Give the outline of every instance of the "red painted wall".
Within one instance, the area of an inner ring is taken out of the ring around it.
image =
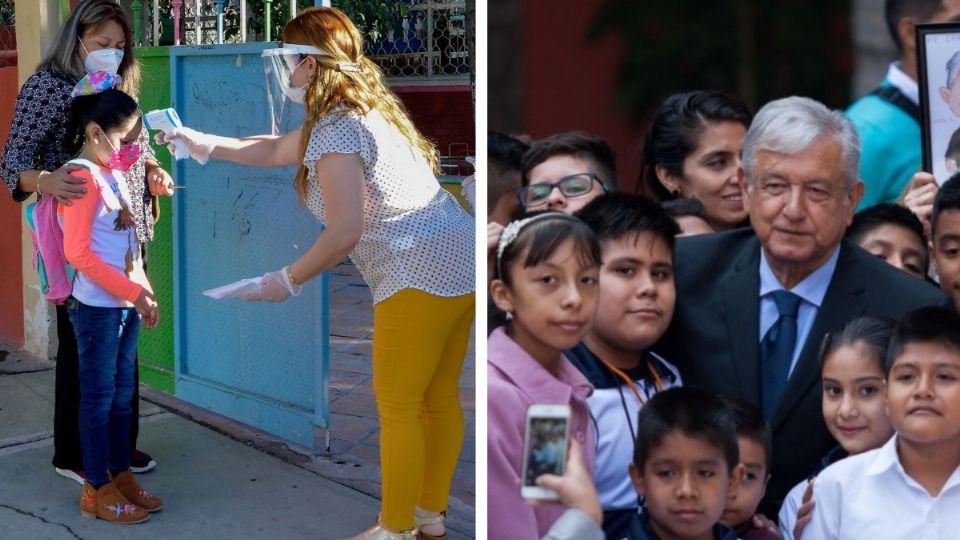
[[[401,88],[393,88],[408,110],[416,126],[429,138],[434,140],[441,155],[450,155],[451,144],[468,143],[471,155],[475,155],[475,124],[473,107],[469,87],[437,88]]]
[[[21,247],[21,205],[12,201],[4,185],[0,190],[0,246],[0,338],[17,346],[23,345],[24,340],[22,290],[23,286]],[[14,61],[13,67],[0,67],[0,148],[5,146],[18,90],[18,79],[17,68]]]
[[[619,155],[617,162],[621,190],[634,190],[639,172],[639,150],[643,133],[631,124],[626,114],[613,108],[623,45],[616,36],[609,36],[589,45],[583,37],[603,0],[580,0],[566,8],[560,8],[553,2],[527,0],[524,7],[523,28],[523,131],[536,139],[558,132],[580,130],[604,137]]]

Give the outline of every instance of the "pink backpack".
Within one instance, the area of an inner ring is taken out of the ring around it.
[[[54,304],[63,304],[72,293],[75,270],[68,264],[64,255],[64,235],[57,216],[58,202],[54,196],[46,196],[35,202],[28,205],[25,209],[26,218],[34,246],[33,266],[38,273],[41,289],[46,300]]]

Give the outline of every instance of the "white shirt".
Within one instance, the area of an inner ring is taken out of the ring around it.
[[[797,322],[797,340],[794,347],[789,374],[794,369],[830,283],[837,264],[840,249],[838,245],[831,256],[826,262],[789,291],[803,299],[799,306]],[[759,271],[760,281],[760,332],[758,341],[762,342],[764,337],[780,316],[771,292],[785,289],[773,272],[764,252],[761,248],[761,259]]]
[[[933,497],[903,470],[897,451],[897,435],[880,448],[841,460],[826,468],[818,477],[814,486],[814,507],[811,520],[802,534],[802,540],[893,539],[920,540],[956,540],[960,535],[960,467],[951,474],[937,497]]]
[[[915,104],[919,105],[919,90],[917,81],[913,79],[900,69],[900,61],[890,63],[886,76],[886,80],[888,81]]]
[[[785,498],[780,510],[778,517],[779,526],[783,540],[794,540],[793,529],[797,520],[797,514],[802,503],[803,495],[810,481],[805,479],[798,483],[790,490]]]
[[[597,443],[595,482],[601,505],[604,510],[635,508],[638,502],[636,490],[628,473],[629,464],[633,463],[634,451],[634,441],[631,434],[636,432],[638,416],[641,405],[625,383],[613,388],[596,388],[587,400],[590,410]],[[664,390],[683,384],[677,368],[658,355],[651,352],[650,356],[671,374],[673,380],[664,380]],[[646,403],[659,391],[651,381],[644,379],[636,381],[638,391]]]
[[[475,245],[474,221],[451,194],[440,186],[423,156],[391,125],[376,110],[365,115],[338,109],[319,120],[313,128],[303,160],[308,170],[308,187],[307,206],[321,222],[326,222],[322,193],[317,178],[315,163],[324,153],[359,154],[363,162],[364,182],[364,229],[360,240],[349,256],[371,289],[375,304],[406,288],[418,289],[437,296],[460,296],[474,291]]]

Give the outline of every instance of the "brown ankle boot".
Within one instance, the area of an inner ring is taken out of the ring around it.
[[[111,479],[118,492],[135,505],[152,513],[161,510],[164,504],[156,497],[152,495],[140,486],[133,475],[132,471],[128,470],[114,476],[110,474]]]
[[[85,482],[80,503],[81,515],[86,518],[100,518],[116,524],[132,524],[146,522],[149,518],[149,512],[133,504],[120,494],[112,482],[95,489],[89,482]]]

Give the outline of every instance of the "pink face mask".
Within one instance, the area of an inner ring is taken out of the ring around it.
[[[134,143],[123,145],[118,149],[113,146],[109,139],[106,140],[113,150],[106,165],[122,172],[127,172],[137,161],[141,153],[141,149],[139,143]]]

